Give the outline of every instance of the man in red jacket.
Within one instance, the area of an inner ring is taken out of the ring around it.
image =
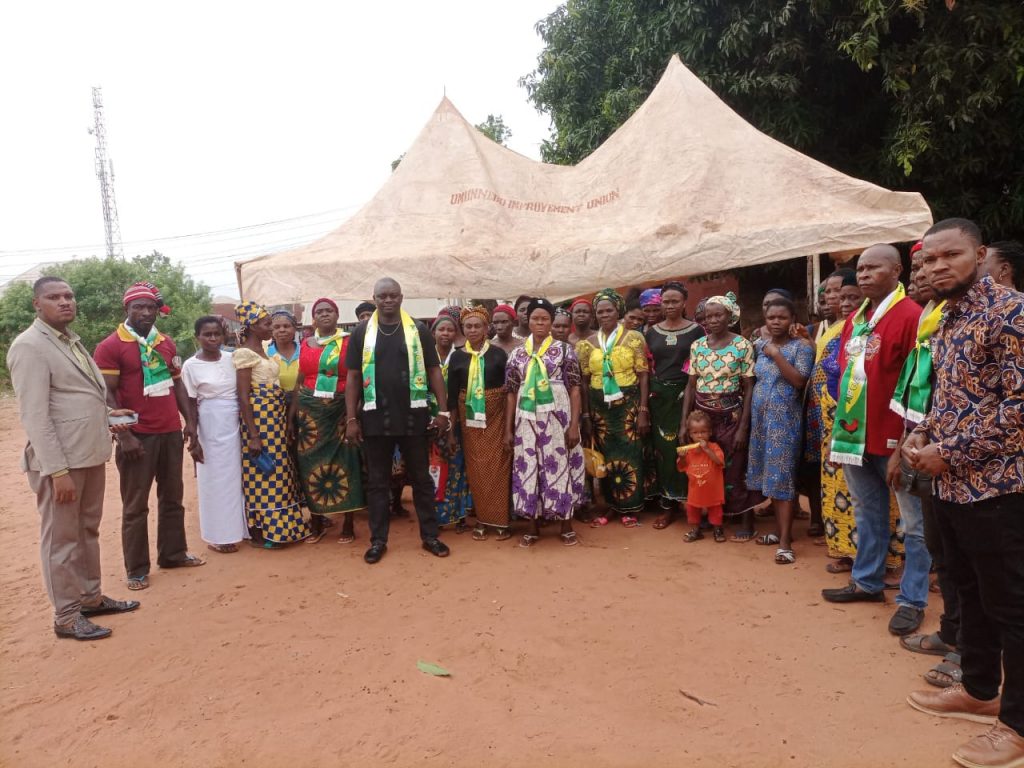
[[[889,407],[906,358],[915,347],[920,307],[906,296],[899,280],[902,268],[899,252],[891,245],[875,245],[863,252],[857,264],[857,281],[866,299],[862,307],[847,320],[841,335],[839,365],[842,375],[833,437],[831,461],[842,464],[854,502],[859,544],[848,587],[822,590],[824,599],[831,602],[883,601],[885,563],[889,542],[889,502],[891,489],[895,489],[905,535],[906,560],[897,600],[898,609],[889,624],[889,632],[903,636],[919,628],[927,602],[930,559],[924,540],[920,499],[901,489],[896,489],[899,470],[889,474],[887,464],[904,431],[904,420]]]

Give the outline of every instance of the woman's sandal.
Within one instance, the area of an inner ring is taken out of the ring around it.
[[[560,538],[564,546],[576,546],[579,542],[577,535],[575,531],[569,531],[560,534]]]
[[[925,681],[931,685],[941,688],[947,688],[962,681],[962,672],[959,653],[949,653],[943,660],[923,675]]]
[[[519,547],[524,548],[529,548],[533,546],[538,540],[539,536],[531,534],[524,534],[520,539],[519,543]]]
[[[304,540],[306,544],[315,544],[322,540],[326,534],[326,530],[322,529],[319,531],[313,533]]]
[[[238,546],[235,544],[226,544],[220,545],[212,544],[208,544],[207,548],[212,551],[225,554],[230,553],[234,553],[238,551]]]
[[[473,529],[472,534],[473,540],[478,541],[485,541],[487,538],[487,529],[483,526],[478,526]]]
[[[778,548],[775,554],[775,563],[780,565],[793,564],[796,560],[794,552],[790,549]]]
[[[943,641],[937,632],[929,634],[917,634],[900,637],[900,645],[905,649],[912,652],[921,654],[943,656],[956,651],[955,647],[947,644]]]
[[[673,521],[671,515],[667,514],[662,514],[656,518],[652,526],[654,529],[659,530],[665,529],[671,525]]]
[[[852,571],[853,561],[850,557],[840,557],[835,562],[831,562],[826,565],[826,570],[828,573],[837,574],[844,573]]]
[[[686,533],[683,538],[683,542],[691,543],[695,541],[704,539],[704,535],[699,528],[695,527]]]
[[[621,518],[621,522],[624,527],[629,528],[635,528],[641,525],[636,517],[627,515],[623,515]]]
[[[511,531],[509,527],[498,528],[498,533],[496,537],[496,541],[501,541],[508,540],[512,535]]]
[[[780,543],[780,539],[778,535],[773,533],[768,533],[756,538],[756,543],[759,545],[777,545]]]
[[[598,516],[593,519],[589,525],[593,528],[597,528],[607,526],[609,522],[608,518],[605,516]]]
[[[713,538],[716,543],[724,543],[726,540],[726,535],[723,527],[719,526],[715,526],[713,530]]]
[[[354,533],[348,533],[343,530],[339,536],[337,540],[339,544],[350,544],[355,542],[356,538]]]

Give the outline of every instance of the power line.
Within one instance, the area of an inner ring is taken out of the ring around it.
[[[355,204],[310,214],[224,229],[153,238],[125,241],[122,245],[146,245],[150,244],[241,232],[279,224],[288,223],[342,213],[357,208],[360,204]],[[82,250],[103,249],[105,244],[88,244],[42,248],[0,250],[0,257],[11,255],[21,255],[55,253]],[[239,235],[238,237],[248,237],[257,236],[262,233],[255,233],[251,235]],[[282,228],[269,231],[287,231],[292,228]],[[313,226],[310,224],[302,226]]]

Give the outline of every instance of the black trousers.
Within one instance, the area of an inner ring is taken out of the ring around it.
[[[184,522],[183,491],[183,437],[180,431],[160,434],[136,434],[144,449],[144,455],[138,460],[128,461],[118,444],[114,457],[120,474],[120,490],[122,502],[122,544],[127,577],[132,578],[148,575],[151,567],[148,534],[149,494],[155,480],[157,493],[157,563],[162,566],[173,565],[185,559],[188,554]]]
[[[938,524],[932,495],[921,495],[921,501],[925,543],[931,557],[939,588],[943,601],[943,611],[940,617],[939,637],[945,644],[960,646],[960,603],[958,593],[947,566],[941,533]]]
[[[963,685],[969,694],[981,700],[990,700],[997,696],[1002,682],[1001,722],[1024,736],[1024,493],[1014,493],[970,504],[954,504],[935,498],[934,503],[948,571],[960,597]]]
[[[413,498],[419,524],[421,540],[438,538],[439,530],[434,501],[434,485],[429,473],[429,438],[425,435],[410,436],[364,436],[364,449],[368,473],[367,496],[371,543],[387,542],[390,522],[390,493],[394,450],[398,446],[403,458],[409,483],[413,490]]]

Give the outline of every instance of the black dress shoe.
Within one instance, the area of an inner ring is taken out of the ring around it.
[[[364,561],[369,564],[376,564],[382,559],[387,549],[386,543],[382,542],[373,542],[369,549],[364,553]]]
[[[924,614],[924,610],[912,606],[904,605],[900,605],[889,622],[888,629],[891,634],[899,636],[904,636],[916,631],[920,626],[923,620]]]
[[[861,590],[852,583],[846,587],[834,589],[823,589],[821,593],[823,598],[828,602],[839,603],[862,602],[872,602],[885,603],[885,597],[882,592],[872,593]]]
[[[71,625],[65,626],[54,625],[54,631],[57,637],[62,638],[71,638],[83,641],[102,639],[108,637],[112,634],[112,629],[101,627],[94,624],[80,614]]]
[[[433,538],[431,539],[427,539],[422,542],[423,549],[438,557],[447,557],[450,553],[450,548],[438,539]]]
[[[132,600],[124,601],[115,600],[106,596],[102,596],[100,602],[94,606],[81,606],[81,615],[85,617],[112,614],[124,613],[134,611],[140,607],[140,602]]]

